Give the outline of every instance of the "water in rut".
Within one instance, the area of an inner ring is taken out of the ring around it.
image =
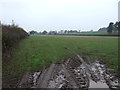
[[[44,70],[32,73],[29,74],[24,76],[21,81],[18,85],[17,87],[20,88],[68,88],[77,89],[75,88],[83,89],[100,88],[105,88],[109,90],[110,89],[120,89],[120,85],[119,81],[117,77],[111,73],[110,74],[109,70],[105,67],[106,66],[99,61],[96,61],[88,64],[78,55],[74,58],[70,58],[63,63],[52,64],[49,68],[44,69]]]

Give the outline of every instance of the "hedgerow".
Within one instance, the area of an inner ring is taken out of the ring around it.
[[[17,26],[9,25],[2,25],[2,50],[4,53],[7,49],[8,50],[14,46],[14,44],[25,38],[29,36],[29,34],[23,29]]]

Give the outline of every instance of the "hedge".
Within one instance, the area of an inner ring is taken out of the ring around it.
[[[2,51],[5,52],[5,51],[11,49],[9,48],[13,47],[14,44],[25,38],[29,36],[30,35],[21,28],[16,26],[8,25],[2,25]]]

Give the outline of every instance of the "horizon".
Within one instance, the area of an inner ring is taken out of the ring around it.
[[[28,32],[33,30],[39,32],[46,30],[47,31],[51,31],[70,30],[74,30],[89,31],[91,30],[96,31],[100,29],[101,28],[106,27],[108,26],[110,22],[114,22],[118,21],[118,4],[119,0],[105,0],[107,1],[101,0],[87,0],[83,1],[79,0],[57,0],[59,1],[53,0],[43,0],[45,1],[40,0],[36,0],[36,2],[33,0],[27,1],[29,0],[1,0],[0,3],[0,12],[2,16],[0,16],[0,19],[2,23],[7,24],[11,24],[11,23],[13,19],[15,23],[24,29]]]

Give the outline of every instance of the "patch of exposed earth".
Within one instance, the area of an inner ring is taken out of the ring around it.
[[[18,85],[17,88],[60,88],[64,89],[65,88],[69,88],[73,89],[73,90],[77,88],[80,89],[85,89],[98,88],[115,89],[120,89],[120,83],[118,79],[114,74],[110,72],[110,69],[106,68],[104,64],[97,60],[95,62],[89,63],[89,64],[84,61],[78,54],[76,57],[72,58],[70,58],[63,63],[52,64],[49,68],[44,69],[41,71],[34,72],[32,73],[28,73],[25,75],[24,75],[22,79]]]

